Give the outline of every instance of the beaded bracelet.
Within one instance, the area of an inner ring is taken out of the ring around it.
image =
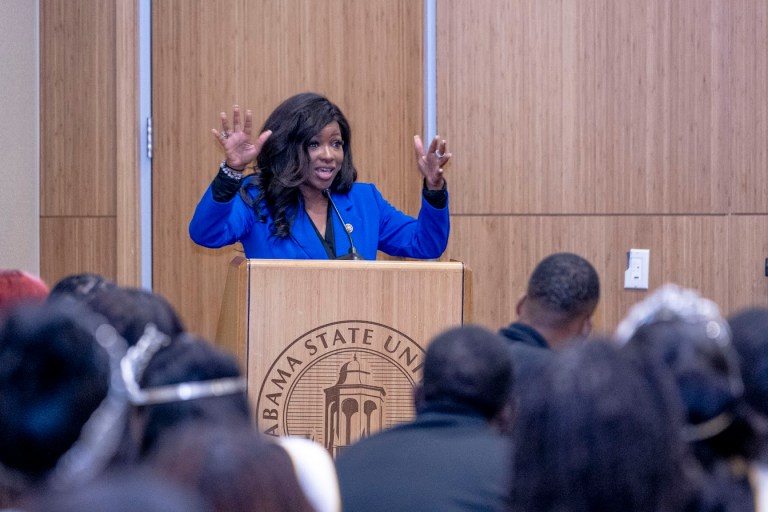
[[[233,169],[227,165],[226,160],[223,160],[220,166],[220,172],[224,173],[227,176],[233,179],[238,180],[242,180],[244,175],[244,170],[239,170]]]

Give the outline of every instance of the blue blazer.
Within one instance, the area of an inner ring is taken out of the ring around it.
[[[446,249],[450,227],[448,205],[441,209],[433,208],[422,196],[422,205],[417,219],[406,215],[388,203],[373,184],[355,183],[348,194],[331,194],[346,224],[353,226],[351,234],[357,251],[367,260],[375,260],[377,250],[396,256],[424,259],[438,258]],[[324,247],[303,207],[298,208],[289,237],[276,237],[271,231],[272,221],[271,216],[261,223],[253,210],[238,194],[226,203],[214,201],[210,186],[198,204],[189,226],[189,233],[194,242],[205,247],[218,248],[238,242],[242,243],[247,258],[292,259],[329,259]],[[336,251],[339,256],[349,251],[349,243],[344,228],[335,214],[333,220]]]

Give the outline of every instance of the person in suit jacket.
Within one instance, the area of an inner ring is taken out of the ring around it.
[[[504,339],[485,328],[470,325],[451,329],[437,336],[428,347],[424,362],[422,382],[415,389],[416,419],[360,440],[342,451],[336,461],[343,512],[421,511],[434,510],[444,512],[490,511],[504,510],[508,477],[509,441],[491,425],[506,403],[513,378],[511,360]]]
[[[551,350],[561,348],[573,339],[588,336],[592,330],[592,316],[599,301],[600,291],[599,276],[590,262],[576,254],[564,252],[549,255],[539,262],[529,278],[526,292],[519,300],[516,307],[517,320],[499,331],[510,342],[516,374],[519,378],[526,378],[529,374],[535,376],[543,364],[552,356]]]
[[[406,215],[387,202],[373,184],[356,183],[357,171],[353,163],[350,125],[341,110],[325,97],[314,93],[301,93],[287,99],[273,111],[264,124],[261,134],[254,140],[252,136],[252,113],[246,110],[242,125],[239,106],[234,106],[231,131],[227,115],[221,112],[221,130],[213,130],[214,137],[226,155],[217,175],[202,197],[190,222],[189,231],[192,240],[205,247],[216,248],[241,242],[247,258],[310,259],[375,259],[378,250],[394,256],[430,259],[439,257],[446,248],[449,231],[448,198],[443,168],[452,155],[446,152],[446,141],[436,136],[426,149],[418,135],[413,139],[418,166],[423,176],[422,206],[417,219]],[[256,172],[245,178],[244,171],[255,161]]]

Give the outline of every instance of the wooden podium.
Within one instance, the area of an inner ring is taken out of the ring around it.
[[[334,455],[358,438],[413,418],[412,387],[419,380],[427,342],[442,330],[471,321],[471,272],[460,262],[389,261],[252,260],[236,257],[230,265],[217,333],[217,345],[237,355],[247,376],[248,394],[259,430],[270,435],[304,436],[321,443]]]

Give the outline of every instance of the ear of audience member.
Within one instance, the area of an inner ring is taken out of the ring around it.
[[[28,498],[21,504],[20,509],[25,512],[207,512],[214,512],[197,492],[187,489],[163,479],[158,475],[144,468],[134,467],[104,474],[88,485],[81,486],[64,491],[51,490]]]
[[[617,338],[626,345],[626,349],[640,358],[652,361],[664,367],[675,385],[687,419],[681,434],[689,441],[695,457],[709,476],[708,488],[722,504],[725,510],[741,510],[752,505],[753,497],[745,469],[744,457],[749,457],[755,435],[748,410],[744,406],[742,381],[737,354],[731,342],[731,333],[716,304],[700,296],[697,292],[669,284],[657,290],[632,308],[617,329]]]
[[[148,463],[161,474],[173,481],[192,489],[198,489],[212,506],[213,512],[314,512],[302,491],[289,456],[278,444],[261,436],[247,425],[233,425],[189,422],[173,431],[173,435],[164,437]]]
[[[595,340],[568,347],[554,356],[539,374],[536,381],[527,383],[526,398],[520,404],[513,433],[512,477],[510,483],[510,510],[525,512],[584,512],[618,510],[625,512],[642,511],[683,510],[692,501],[695,488],[687,479],[685,468],[685,446],[679,438],[679,416],[672,414],[671,401],[663,398],[634,364],[606,341]]]
[[[161,332],[172,338],[184,332],[184,326],[176,311],[166,299],[160,295],[140,288],[110,287],[105,287],[91,293],[87,298],[86,302],[91,309],[105,317],[117,330],[130,346],[134,345],[143,334],[147,325],[151,323]]]
[[[112,281],[99,274],[93,273],[80,273],[69,275],[59,280],[51,289],[49,296],[49,300],[58,300],[64,297],[69,297],[76,300],[85,300],[93,294],[101,290],[115,288],[116,284]]]
[[[6,269],[0,271],[0,315],[8,312],[18,305],[26,303],[40,303],[46,300],[49,292],[48,286],[39,278],[29,273],[19,270]]]
[[[132,394],[132,386],[128,385],[129,397],[137,408],[138,417],[140,456],[145,456],[153,450],[162,436],[174,428],[190,421],[251,425],[251,414],[245,391],[246,385],[239,366],[234,357],[218,349],[205,340],[184,333],[172,340],[161,335],[147,345],[141,341],[129,350],[128,358],[137,354],[145,368],[135,376],[138,389]]]
[[[47,303],[39,305],[19,307],[8,316],[0,327],[0,454],[4,484],[20,493],[45,485],[64,487],[84,481],[101,471],[110,461],[117,449],[126,425],[127,403],[119,372],[119,362],[124,352],[125,345],[114,330],[84,307],[74,304]]]

